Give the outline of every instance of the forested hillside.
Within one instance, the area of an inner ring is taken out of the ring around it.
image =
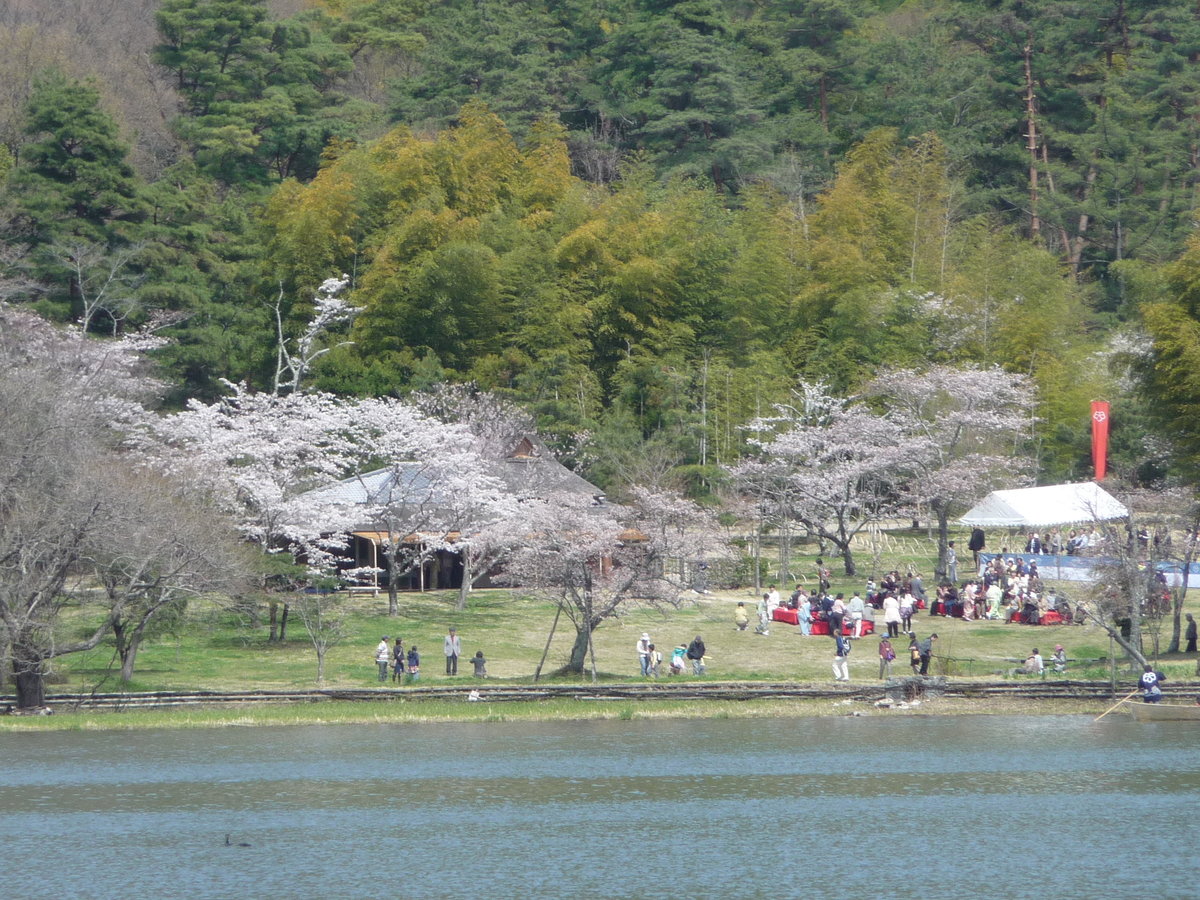
[[[1043,480],[1088,477],[1089,399],[1113,401],[1115,472],[1138,481],[1188,473],[1200,443],[1200,246],[1193,237],[1200,150],[1200,12],[1195,5],[1149,0],[785,0],[744,3],[715,0],[440,0],[12,0],[0,9],[0,295],[102,336],[150,328],[171,340],[159,353],[172,403],[220,395],[224,379],[269,387],[280,347],[308,328],[318,285],[345,272],[357,314],[321,336],[331,349],[313,364],[314,386],[354,396],[399,395],[444,381],[473,381],[525,404],[560,454],[603,485],[671,479],[699,493],[713,490],[746,449],[746,425],[792,399],[802,380],[854,395],[884,369],[995,365],[1032,378],[1038,402],[1031,451]]]

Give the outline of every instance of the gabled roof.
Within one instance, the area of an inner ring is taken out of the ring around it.
[[[490,473],[502,481],[513,495],[521,499],[543,498],[556,493],[571,493],[597,498],[604,497],[604,491],[587,481],[558,462],[542,444],[529,436],[524,436],[504,458],[493,462]]]
[[[490,461],[487,472],[502,482],[510,494],[521,500],[543,498],[559,493],[573,493],[596,499],[605,496],[602,490],[563,466],[535,439],[525,437],[503,458]],[[416,496],[427,497],[429,502],[438,503],[438,488],[435,474],[430,471],[437,463],[402,463],[390,467],[378,469],[311,492],[310,497],[320,502],[363,505],[387,504],[393,496],[398,499]]]
[[[1125,517],[1129,514],[1126,507],[1093,482],[993,491],[960,519],[961,524],[984,527],[1038,527],[1098,521]]]

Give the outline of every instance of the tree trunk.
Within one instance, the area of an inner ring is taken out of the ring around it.
[[[278,601],[272,598],[269,602],[269,642],[276,642],[278,639]]]
[[[125,651],[121,656],[121,665],[120,678],[121,682],[126,684],[132,680],[136,658],[142,638],[142,632],[136,631],[131,637]]]
[[[456,604],[456,610],[461,612],[467,608],[467,598],[471,585],[471,579],[470,558],[469,553],[463,552],[463,569],[461,583]]]
[[[564,674],[583,674],[589,646],[589,639],[590,633],[587,627],[582,627],[577,630],[576,637],[567,663],[562,670]]]
[[[844,543],[839,545],[839,552],[843,560],[844,566],[844,571],[847,576],[855,576],[857,573],[850,542],[848,540]]]
[[[938,533],[938,559],[935,570],[935,579],[939,583],[947,577],[948,532],[949,532],[948,519],[949,505],[944,501],[938,500],[931,503],[931,508],[937,517]]]
[[[44,683],[45,661],[37,654],[23,653],[19,644],[14,642],[12,659],[18,709],[37,709],[45,706],[45,688]]]
[[[1026,108],[1027,128],[1027,141],[1026,148],[1030,157],[1028,173],[1030,216],[1030,236],[1036,239],[1040,233],[1040,219],[1038,211],[1039,201],[1036,114],[1036,98],[1032,73],[1032,49],[1031,42],[1027,42],[1023,49],[1024,75],[1026,91],[1024,99]]]
[[[318,643],[315,647],[317,655],[317,683],[320,684],[324,683],[324,670],[326,647]]]
[[[286,629],[290,608],[289,604],[285,602],[283,605],[282,614],[280,619],[279,632],[279,642],[282,643],[286,641]]]

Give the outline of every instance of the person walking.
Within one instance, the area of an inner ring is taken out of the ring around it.
[[[457,666],[458,660],[461,654],[461,642],[454,627],[451,627],[448,634],[444,637],[444,654],[446,658],[446,675],[450,676],[457,675]]]
[[[387,682],[389,664],[391,660],[391,652],[388,642],[388,636],[383,636],[376,649],[374,658],[378,666],[378,680],[381,682]]]
[[[899,600],[899,611],[901,622],[901,628],[905,633],[912,634],[912,619],[915,602],[913,595],[909,592],[905,591]]]
[[[832,666],[836,682],[846,682],[850,681],[848,666],[848,657],[850,652],[851,642],[839,632],[834,633],[835,643],[835,655]]]
[[[923,676],[928,674],[928,668],[932,653],[932,647],[934,642],[938,640],[938,633],[933,633],[919,644],[920,652],[920,669],[918,674]]]
[[[1192,614],[1188,613],[1186,616],[1187,624],[1185,634],[1186,645],[1185,652],[1189,653],[1193,653],[1197,652],[1197,625]]]
[[[892,674],[892,664],[896,656],[894,649],[888,637],[886,636],[880,639],[878,651],[880,660],[879,671],[879,678],[882,679],[886,676],[890,678]]]
[[[706,648],[703,640],[701,636],[697,635],[689,645],[686,651],[687,658],[692,661],[694,675],[699,676],[703,674],[706,667],[704,662],[704,658],[706,654]]]

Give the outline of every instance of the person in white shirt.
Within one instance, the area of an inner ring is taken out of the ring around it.
[[[379,681],[386,682],[388,674],[388,669],[391,659],[391,652],[388,642],[388,636],[383,636],[376,649],[374,658],[379,668]]]
[[[856,591],[852,597],[847,606],[850,618],[850,622],[853,629],[853,637],[857,639],[862,637],[862,625],[864,616],[865,606],[864,602]]]

